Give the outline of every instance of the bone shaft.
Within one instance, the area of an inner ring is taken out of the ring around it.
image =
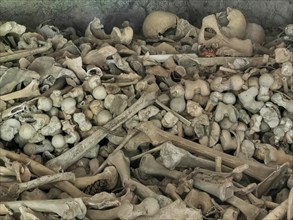
[[[19,193],[23,192],[23,191],[35,188],[42,185],[51,183],[56,182],[63,181],[72,180],[76,177],[75,176],[74,174],[70,172],[65,172],[67,173],[61,173],[52,175],[48,175],[40,177],[30,181],[23,183],[19,183]]]

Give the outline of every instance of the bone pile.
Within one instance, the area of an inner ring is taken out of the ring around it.
[[[293,219],[293,213],[293,46],[293,23],[275,30],[265,30],[259,24],[247,22],[242,12],[228,7],[226,11],[210,15],[204,18],[200,29],[172,13],[160,11],[151,12],[144,21],[141,34],[135,33],[128,22],[123,22],[120,28],[114,27],[110,34],[104,33],[104,27],[99,18],[92,20],[82,36],[72,27],[62,30],[50,24],[39,25],[34,32],[30,32],[26,27],[13,21],[0,22],[0,219],[200,219]]]

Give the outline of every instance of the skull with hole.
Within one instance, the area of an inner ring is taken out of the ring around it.
[[[251,40],[247,39],[245,40],[241,40],[244,36],[246,28],[246,22],[244,17],[242,13],[238,10],[230,8],[227,8],[227,12],[228,16],[227,17],[229,21],[228,25],[225,27],[221,27],[217,19],[217,17],[214,13],[203,18],[202,22],[202,26],[199,32],[198,41],[199,44],[209,47],[215,47],[217,50],[216,55],[223,56],[252,56],[253,52],[253,48]],[[211,39],[206,39],[205,35],[206,29],[211,29],[216,33]],[[235,13],[239,13],[243,16],[231,16]],[[239,19],[242,18],[239,22],[236,22],[235,19]],[[233,25],[233,23],[237,23],[237,25]]]

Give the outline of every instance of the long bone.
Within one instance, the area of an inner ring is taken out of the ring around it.
[[[149,87],[146,91],[132,106],[127,109],[122,113],[115,118],[110,121],[101,128],[96,131],[91,135],[64,153],[57,157],[50,160],[46,163],[47,166],[52,168],[65,170],[71,165],[77,161],[81,158],[92,148],[104,138],[106,137],[108,133],[107,131],[113,131],[129,119],[139,111],[144,108],[151,104],[155,102],[157,90],[157,86],[153,84],[149,86]]]
[[[0,96],[0,100],[8,101],[11,100],[20,98],[33,97],[40,95],[40,92],[38,87],[39,83],[37,80],[32,80],[30,84],[28,85],[23,89],[7,94]]]
[[[223,164],[233,168],[235,168],[245,164],[246,164],[250,167],[243,172],[250,176],[261,181],[268,177],[276,168],[266,166],[260,163],[239,158],[237,158],[228,154],[206,147],[205,146],[191,141],[164,131],[154,126],[152,122],[145,122],[136,127],[137,129],[143,132],[149,136],[153,145],[158,145],[164,142],[171,141],[175,145],[184,149],[192,153],[206,157],[214,160],[217,156],[222,158]]]

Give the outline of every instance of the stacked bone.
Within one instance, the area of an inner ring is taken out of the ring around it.
[[[220,219],[255,218],[274,219],[292,218],[293,184],[293,147],[293,77],[292,24],[287,25],[277,39],[267,36],[260,25],[247,22],[242,12],[228,7],[226,11],[204,17],[200,30],[187,21],[169,12],[156,11],[147,16],[143,25],[143,37],[135,35],[128,22],[124,22],[121,28],[113,27],[111,34],[106,34],[99,19],[95,18],[88,26],[83,37],[79,37],[72,27],[62,30],[50,25],[40,25],[35,32],[26,32],[26,27],[14,22],[0,22],[0,189],[0,214],[8,218],[19,216],[23,219],[42,219],[59,217],[65,219],[118,219],[200,219],[204,217]]]

